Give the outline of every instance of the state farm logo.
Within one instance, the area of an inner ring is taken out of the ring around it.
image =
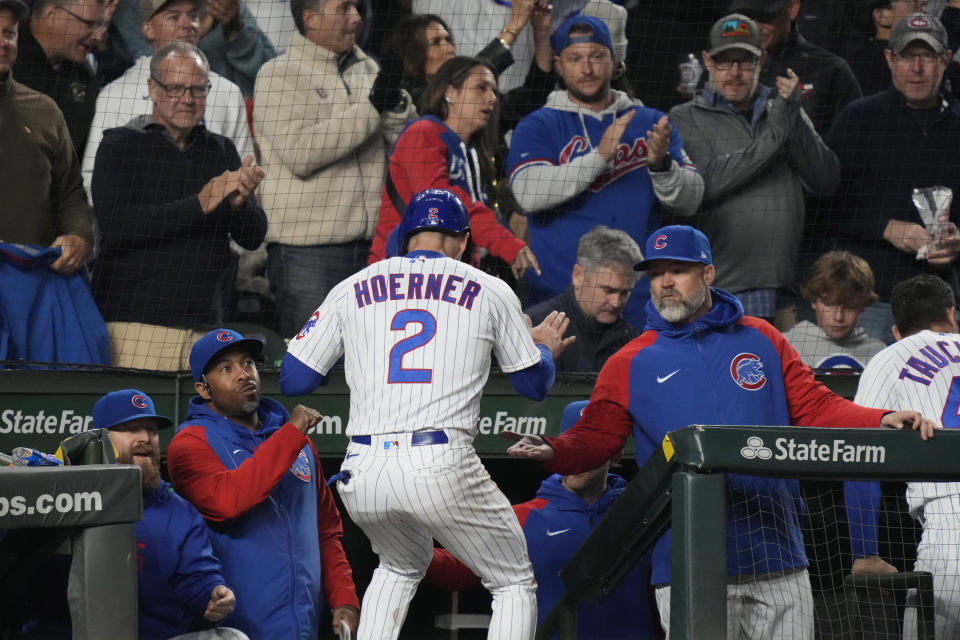
[[[779,460],[822,462],[843,462],[881,464],[885,463],[886,451],[884,445],[848,444],[845,440],[839,439],[820,443],[815,439],[806,442],[784,437],[776,438],[773,449],[766,447],[761,437],[752,436],[747,439],[746,444],[740,451],[741,457],[748,460]]]
[[[742,457],[749,460],[755,459],[768,460],[772,457],[772,452],[769,448],[765,446],[761,438],[755,436],[747,438],[747,446],[743,447],[740,452]]]

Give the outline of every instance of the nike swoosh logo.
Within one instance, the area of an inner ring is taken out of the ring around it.
[[[355,457],[359,455],[359,453],[350,453],[345,456],[345,459],[349,459],[353,457]]]
[[[657,383],[662,383],[666,381],[672,377],[677,373],[679,372],[679,368],[673,372],[663,377],[657,376],[656,381],[657,379]]]
[[[547,530],[546,533],[547,537],[552,537],[572,530],[569,528],[561,530],[555,531],[554,531]]]
[[[232,452],[234,455],[238,453],[244,451],[241,449],[237,449]]]

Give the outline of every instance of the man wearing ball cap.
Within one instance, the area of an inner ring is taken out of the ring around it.
[[[739,301],[730,293],[711,287],[716,274],[709,241],[697,228],[676,225],[659,228],[647,240],[643,259],[634,268],[647,272],[651,289],[646,332],[609,359],[599,375],[590,401],[576,425],[559,437],[522,436],[507,452],[547,463],[548,470],[569,475],[596,468],[621,448],[632,431],[638,466],[659,450],[667,432],[691,424],[776,425],[915,428],[925,440],[933,436],[933,423],[912,411],[891,412],[860,407],[838,396],[819,383],[779,332],[764,320],[744,315]],[[806,557],[794,502],[799,496],[796,480],[729,475],[727,479],[730,496],[745,495],[751,498],[727,501],[728,638],[813,638],[813,605]],[[671,534],[667,531],[654,548],[652,578],[662,625],[669,636],[671,563]]]
[[[849,104],[839,115],[825,141],[839,156],[841,170],[839,187],[823,219],[837,246],[869,261],[874,273],[879,301],[864,311],[860,321],[868,333],[889,343],[893,341],[890,329],[894,322],[889,303],[894,283],[914,276],[933,273],[949,282],[957,294],[960,289],[956,260],[960,250],[960,237],[953,221],[960,219],[960,173],[954,170],[960,146],[960,104],[945,85],[944,74],[952,58],[947,33],[938,17],[911,12],[893,27],[885,54],[892,78],[892,88]],[[912,190],[941,186],[952,190],[953,198],[930,208],[933,217],[941,208],[950,220],[943,226],[922,219]]]
[[[98,400],[93,407],[93,429],[107,429],[119,463],[140,466],[143,495],[143,519],[135,523],[137,550],[139,618],[140,638],[168,638],[221,621],[233,612],[236,598],[222,576],[220,562],[213,552],[203,519],[193,506],[174,492],[171,486],[160,478],[158,430],[172,427],[171,419],[156,412],[152,398],[138,389],[125,389],[108,393]],[[223,638],[246,638],[234,630],[220,629]]]
[[[308,434],[322,417],[314,410],[299,404],[290,414],[278,401],[261,397],[260,379],[255,360],[262,353],[263,343],[228,329],[215,329],[194,342],[189,359],[197,395],[190,400],[188,414],[168,447],[168,464],[174,488],[197,507],[207,521],[214,550],[223,562],[223,574],[237,593],[237,607],[230,623],[253,638],[282,638],[302,640],[318,638],[324,605],[332,608],[334,633],[338,633],[343,621],[356,631],[360,607],[341,541],[343,524]]]

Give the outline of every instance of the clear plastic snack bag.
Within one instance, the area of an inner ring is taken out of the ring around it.
[[[917,253],[917,259],[926,259],[929,252],[935,249],[947,239],[958,233],[957,227],[950,221],[950,209],[953,194],[950,188],[942,186],[934,186],[932,187],[913,189],[912,199],[927,230],[932,240],[929,244],[922,246]]]

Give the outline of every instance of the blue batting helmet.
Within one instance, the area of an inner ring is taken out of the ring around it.
[[[398,234],[401,246],[401,254],[406,253],[409,238],[420,231],[434,231],[456,236],[470,230],[468,214],[464,205],[456,195],[449,191],[441,189],[427,189],[414,196],[407,207],[403,218],[398,226]]]

